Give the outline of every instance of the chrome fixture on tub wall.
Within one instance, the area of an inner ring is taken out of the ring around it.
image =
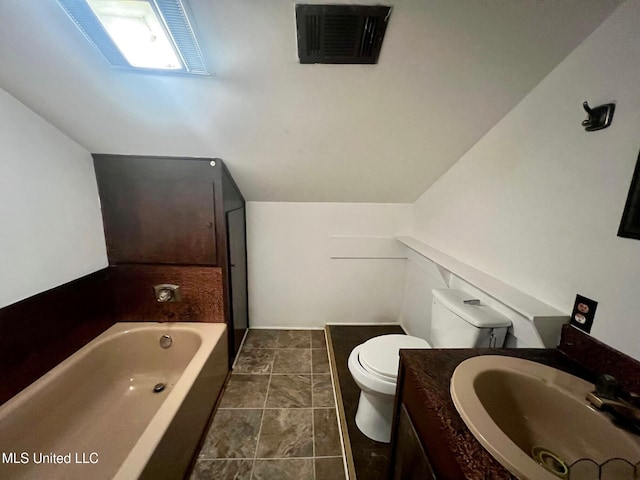
[[[173,284],[159,284],[154,286],[155,297],[158,302],[181,302],[181,295],[180,286]]]

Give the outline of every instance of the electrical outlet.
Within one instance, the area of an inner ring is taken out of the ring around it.
[[[570,324],[589,334],[592,327],[598,302],[578,294],[575,301],[571,317]]]

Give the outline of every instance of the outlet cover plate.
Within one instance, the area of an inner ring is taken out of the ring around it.
[[[570,324],[583,331],[589,334],[592,327],[598,302],[578,294],[574,303],[573,311],[571,317]]]

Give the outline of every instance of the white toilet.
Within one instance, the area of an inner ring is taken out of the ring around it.
[[[511,321],[494,310],[474,299],[472,295],[460,290],[446,289],[433,289],[433,296],[431,326],[429,341],[416,337],[405,335],[382,335],[371,339],[353,349],[348,360],[348,367],[361,392],[355,420],[360,431],[371,439],[382,442],[390,442],[392,417],[398,370],[400,349],[431,348],[467,348],[502,347]]]

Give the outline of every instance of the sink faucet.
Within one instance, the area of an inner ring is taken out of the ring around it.
[[[629,427],[633,427],[634,433],[640,434],[640,396],[634,393],[627,394],[629,401],[620,398],[619,393],[620,387],[616,379],[609,375],[603,375],[597,378],[596,387],[596,391],[587,394],[586,400],[592,404],[595,408],[609,413],[624,426]]]

